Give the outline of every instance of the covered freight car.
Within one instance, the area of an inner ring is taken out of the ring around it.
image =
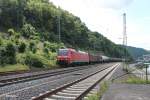
[[[102,62],[102,56],[101,55],[97,55],[91,54],[89,52],[89,62],[90,64],[94,63],[98,63]]]

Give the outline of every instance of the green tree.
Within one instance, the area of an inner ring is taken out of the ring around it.
[[[16,62],[16,50],[15,46],[11,43],[7,43],[5,47],[4,45],[0,47],[0,65],[9,64],[15,64]]]
[[[16,62],[16,50],[15,46],[11,43],[8,43],[6,46],[6,50],[5,55],[7,58],[6,57],[6,62],[9,64],[15,64]]]
[[[25,39],[31,40],[35,40],[43,42],[45,41],[49,42],[47,47],[46,45],[45,50],[46,48],[52,52],[56,52],[59,47],[60,49],[60,46],[58,40],[59,35],[58,28],[58,16],[60,16],[61,34],[61,42],[67,47],[71,47],[77,49],[103,52],[105,55],[115,57],[121,57],[125,55],[126,49],[121,46],[119,46],[109,40],[100,33],[90,31],[86,25],[81,21],[79,17],[77,17],[70,13],[60,8],[58,8],[51,3],[47,0],[0,0],[1,13],[0,14],[0,30],[4,30],[5,33],[9,28],[13,29],[17,32],[22,34],[19,34],[19,38],[13,35],[11,39],[13,41],[11,42],[16,42],[20,38],[25,37]],[[33,52],[35,53],[37,49],[35,43],[29,43],[29,49]],[[8,33],[13,33],[12,30]],[[128,54],[127,53],[128,57],[130,56],[129,52]]]
[[[29,38],[31,36],[36,34],[35,29],[31,24],[27,24],[23,25],[22,31],[22,35],[27,38]]]
[[[31,41],[29,45],[29,49],[34,53],[36,53],[37,49],[35,42],[36,41]]]
[[[26,44],[23,42],[22,41],[19,45],[18,50],[20,53],[24,53],[26,49]]]
[[[8,29],[9,36],[15,35],[15,33],[14,29]]]

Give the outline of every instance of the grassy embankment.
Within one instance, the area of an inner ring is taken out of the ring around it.
[[[1,66],[0,68],[0,72],[4,72],[17,71],[26,71],[31,69],[28,67],[28,66],[20,64],[14,64],[16,65],[11,65]]]
[[[127,70],[129,70],[127,72],[129,73],[128,77],[126,79],[122,80],[122,83],[133,84],[150,84],[150,80],[146,81],[146,79],[138,77],[133,74],[132,73],[133,69],[128,68]],[[141,66],[136,66],[136,68],[142,71],[144,71],[142,70],[146,67],[143,65],[139,65]]]
[[[132,77],[128,77],[128,79],[123,81],[123,83],[134,84],[150,84],[150,80],[147,81],[147,83],[145,79],[142,79],[135,76],[130,76]]]
[[[108,82],[102,82],[100,85],[100,90],[96,93],[89,96],[88,97],[86,100],[100,100],[100,99],[104,93],[105,93],[108,88],[109,84],[108,86]]]
[[[58,67],[56,64],[56,61],[55,60],[51,60],[50,63],[51,66],[45,67],[46,68],[41,68],[31,67],[27,65],[19,64],[10,65],[0,66],[0,73],[7,72],[12,72],[15,71],[13,72],[21,71],[25,71],[34,70],[38,70],[42,69],[40,70],[49,69],[47,70],[52,69],[54,69]]]

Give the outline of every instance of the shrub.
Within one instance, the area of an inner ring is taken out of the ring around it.
[[[52,53],[51,51],[50,56],[51,61],[52,60],[56,60],[57,54],[58,53]]]
[[[44,48],[44,53],[48,54],[49,53],[49,49],[45,47]]]
[[[28,66],[40,68],[49,68],[53,66],[54,66],[56,65],[52,63],[54,63],[54,61],[52,62],[44,57],[45,56],[34,54],[30,52],[31,53],[27,53],[25,59],[25,64],[29,65]]]
[[[14,29],[8,29],[9,36],[11,36],[15,34],[15,33]]]
[[[56,52],[58,50],[56,49],[63,48],[64,48],[64,44],[60,43],[60,44],[55,43],[51,43],[47,41],[44,42],[44,47],[46,47],[52,52]]]
[[[0,65],[4,65],[5,63],[5,48],[1,46],[0,49]]]
[[[24,53],[20,54],[18,54],[16,55],[16,59],[17,63],[23,64],[24,65],[25,64],[26,54]]]
[[[3,40],[0,36],[0,47],[3,43]]]
[[[35,29],[31,24],[27,24],[23,25],[23,26],[21,30],[22,30],[22,35],[27,38],[29,38],[31,36],[36,34]]]
[[[35,41],[31,41],[29,45],[29,49],[34,53],[36,53],[37,49]]]
[[[42,57],[35,54],[29,53],[26,55],[25,62],[26,64],[30,66],[41,68],[44,67],[44,61],[43,63],[44,58],[43,60]]]
[[[16,33],[15,36],[16,39],[19,39],[20,37],[20,33]]]
[[[22,41],[19,45],[18,50],[20,53],[24,53],[26,49],[26,44],[23,42]]]
[[[14,37],[11,37],[11,41],[9,41],[15,44],[15,45],[19,45],[19,39],[15,39]]]
[[[7,43],[6,46],[1,46],[0,49],[0,63],[1,65],[8,64],[15,64],[16,62],[16,51],[15,46],[11,43]]]
[[[6,47],[6,52],[5,56],[7,57],[6,62],[9,64],[15,64],[16,62],[16,50],[15,46],[11,43],[8,43]]]

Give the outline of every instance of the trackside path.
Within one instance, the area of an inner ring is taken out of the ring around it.
[[[120,81],[125,79],[129,76],[127,75],[124,76],[119,78],[114,80],[114,81],[110,86],[106,93],[103,96],[101,100],[150,100],[150,85],[138,84],[140,85],[136,84],[131,84],[121,83]],[[122,67],[123,66],[119,67],[113,75],[112,78],[113,79],[115,78],[123,75],[126,74],[123,70],[122,72]]]

